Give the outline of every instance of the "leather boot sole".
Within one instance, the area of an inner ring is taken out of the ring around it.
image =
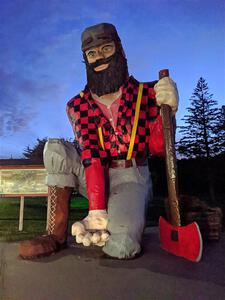
[[[62,243],[59,243],[53,235],[45,235],[47,236],[42,236],[29,241],[24,241],[20,243],[19,250],[19,257],[26,260],[31,260],[49,256],[54,254],[67,247],[67,243],[66,242]]]

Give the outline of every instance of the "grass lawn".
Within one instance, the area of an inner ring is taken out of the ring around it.
[[[47,203],[46,197],[25,197],[24,218],[23,231],[18,231],[19,221],[20,197],[14,198],[0,198],[0,241],[5,241],[10,242],[33,238],[34,237],[44,233],[46,229]],[[86,216],[88,208],[88,203],[87,199],[83,197],[73,196],[71,202],[69,224],[69,229],[73,222],[81,219]]]
[[[19,221],[20,198],[18,197],[16,198],[0,198],[0,241],[4,241],[11,242],[23,240],[32,238],[44,233],[46,229],[47,205],[47,199],[44,197],[25,197],[24,216],[23,231],[18,231]],[[78,195],[74,195],[71,200],[70,210],[69,225],[69,231],[71,226],[75,221],[83,219],[87,215],[88,211],[88,200],[83,197]],[[152,226],[157,225],[158,219],[160,215],[164,215],[164,210],[163,203],[160,203],[161,199],[156,199],[157,205],[153,204],[150,209],[147,218],[147,226]]]

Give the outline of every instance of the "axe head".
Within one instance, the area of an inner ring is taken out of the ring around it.
[[[164,218],[160,217],[159,221],[160,237],[161,248],[177,256],[179,256],[191,261],[196,262],[200,261],[202,254],[202,239],[200,231],[198,226],[196,222],[194,222],[186,226],[174,226],[167,222]]]

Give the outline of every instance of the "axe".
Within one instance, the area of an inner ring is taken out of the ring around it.
[[[161,248],[177,256],[179,256],[191,261],[196,262],[200,261],[202,254],[202,240],[199,228],[196,222],[194,222],[185,226],[181,226],[181,223],[179,207],[178,188],[177,179],[176,152],[175,154],[173,119],[170,106],[166,104],[161,104],[161,112],[165,145],[165,154],[166,168],[168,192],[168,198],[170,217],[170,223],[161,216],[159,220],[160,240]],[[164,69],[159,72],[159,79],[169,76],[169,69]]]

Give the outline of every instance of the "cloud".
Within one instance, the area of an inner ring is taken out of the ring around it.
[[[24,103],[23,98],[21,98],[21,94],[23,94],[26,89],[25,87],[27,83],[26,80],[24,82],[20,77],[20,81],[14,74],[9,74],[4,72],[1,68],[0,73],[0,79],[2,86],[0,93],[0,118],[1,122],[0,131],[0,136],[12,135],[12,134],[17,132],[25,128],[29,123],[31,119],[35,115],[35,111],[31,107],[31,106]],[[28,84],[28,88],[27,92],[29,93],[31,89],[31,85]]]
[[[49,82],[42,83],[29,79],[21,77],[21,74],[16,73],[8,73],[1,69],[0,70],[0,80],[2,87],[0,93],[0,118],[1,122],[0,127],[0,136],[8,136],[28,128],[34,118],[40,113],[38,108],[40,104],[44,102],[46,98],[50,95],[56,94],[60,92],[60,88],[55,84],[47,83]]]

